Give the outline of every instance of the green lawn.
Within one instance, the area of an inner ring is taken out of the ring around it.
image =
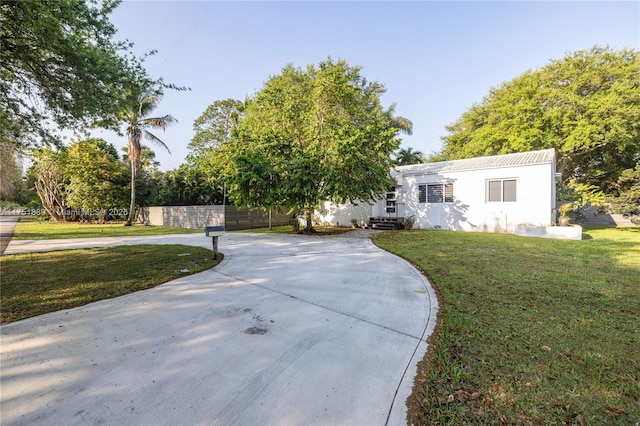
[[[20,240],[33,240],[79,238],[104,237],[157,235],[173,234],[204,233],[203,229],[192,229],[158,226],[148,226],[137,224],[126,228],[123,224],[95,224],[63,223],[21,220],[17,225],[13,239]],[[271,229],[262,228],[243,230],[237,232],[295,234],[291,225],[276,226]],[[316,226],[317,235],[333,235],[351,231],[349,227]]]
[[[58,310],[71,308],[153,287],[171,280],[211,268],[220,262],[210,260],[212,252],[203,248],[180,245],[136,245],[34,253],[0,256],[0,286],[1,300],[0,323],[6,323]]]
[[[35,240],[54,239],[77,238],[106,237],[131,236],[161,235],[170,234],[204,233],[204,229],[191,229],[157,226],[148,226],[136,224],[132,226],[127,227],[122,224],[94,224],[64,223],[33,221],[27,221],[21,220],[17,225],[15,231],[14,239],[19,240]]]
[[[419,367],[419,374],[410,403],[410,420],[415,424],[574,424],[579,425],[638,424],[640,418],[640,229],[595,228],[586,230],[582,241],[553,240],[506,235],[439,231],[401,231],[378,234],[374,239],[376,244],[407,259],[416,265],[430,278],[440,298],[439,324],[426,357]]]

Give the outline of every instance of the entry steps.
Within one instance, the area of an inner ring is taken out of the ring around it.
[[[400,229],[404,228],[404,222],[403,218],[395,218],[375,217],[371,217],[366,227],[370,229],[385,230],[389,230]]]

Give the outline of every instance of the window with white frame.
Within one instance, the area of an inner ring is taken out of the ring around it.
[[[445,203],[454,202],[453,187],[453,183],[446,183],[442,186],[444,186],[444,201]]]
[[[386,213],[396,213],[396,207],[397,197],[396,188],[395,186],[391,186],[386,194],[386,205],[385,209]]]
[[[418,199],[419,203],[426,203],[427,198],[426,197],[427,185],[418,185]]]
[[[517,183],[516,179],[496,179],[487,181],[487,202],[515,202],[517,199]]]
[[[435,184],[426,184],[418,185],[418,203],[434,203],[453,202],[453,183],[439,183]]]

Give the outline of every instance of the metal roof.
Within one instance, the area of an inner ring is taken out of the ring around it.
[[[434,174],[498,168],[526,165],[546,164],[555,162],[555,149],[542,150],[501,155],[481,157],[432,163],[426,163],[404,166],[398,166],[392,171],[392,175]]]

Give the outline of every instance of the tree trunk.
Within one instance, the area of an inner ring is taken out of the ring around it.
[[[131,226],[133,221],[135,208],[135,186],[137,169],[136,165],[132,161],[131,168],[131,190],[130,207],[128,219],[124,226]]]
[[[58,181],[59,178],[57,173],[49,169],[43,171],[39,171],[38,177],[35,186],[37,193],[42,203],[43,207],[55,221],[60,222],[66,221],[66,197],[64,191],[62,190]]]
[[[556,172],[559,173],[564,179],[564,173],[567,167],[571,160],[571,156],[569,154],[565,154],[558,157],[557,166],[557,168]]]
[[[316,232],[312,224],[312,211],[311,206],[308,202],[305,206],[305,210],[306,226],[303,232],[306,233],[314,233]]]

